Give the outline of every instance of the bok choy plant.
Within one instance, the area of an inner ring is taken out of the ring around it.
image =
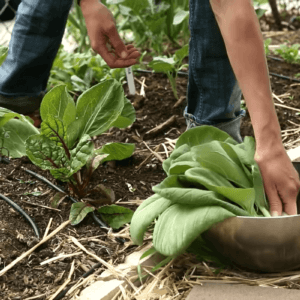
[[[130,231],[132,239],[135,244],[141,245],[148,226],[155,220],[153,235],[153,247],[162,254],[168,256],[175,256],[184,252],[195,241],[201,238],[201,234],[215,224],[233,216],[250,216],[254,217],[263,216],[270,217],[268,202],[265,196],[263,182],[258,165],[254,160],[255,148],[255,142],[254,138],[246,136],[244,142],[240,144],[225,132],[215,127],[207,125],[203,125],[188,130],[180,136],[170,157],[164,161],[163,168],[168,176],[161,183],[153,187],[154,194],[143,202],[135,212],[131,221]]]
[[[26,153],[29,159],[43,170],[49,170],[56,179],[68,183],[69,189],[83,201],[72,205],[70,217],[73,225],[77,224],[85,217],[88,212],[95,210],[95,206],[114,203],[114,191],[100,184],[90,190],[89,185],[92,174],[103,162],[111,160],[121,160],[131,156],[135,148],[135,144],[115,143],[109,143],[96,150],[92,138],[100,135],[112,127],[124,128],[132,124],[135,120],[135,111],[130,101],[124,96],[124,92],[120,83],[113,79],[96,85],[83,93],[78,99],[76,105],[67,90],[66,85],[60,85],[55,87],[46,94],[41,104],[40,110],[42,121],[40,133],[29,137],[26,141]],[[56,204],[66,195],[59,195],[54,199]],[[97,194],[98,200],[87,198],[92,194]]]

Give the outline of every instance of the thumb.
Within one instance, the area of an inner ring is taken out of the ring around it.
[[[112,27],[111,31],[109,32],[108,37],[110,41],[111,44],[115,50],[115,53],[120,57],[124,59],[128,56],[127,50],[125,45],[121,39],[119,35],[116,27]]]

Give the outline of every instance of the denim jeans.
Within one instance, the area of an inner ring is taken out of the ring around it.
[[[46,90],[47,83],[52,65],[57,53],[62,40],[68,16],[73,0],[58,0],[54,1],[48,0],[22,0],[17,10],[16,19],[9,45],[9,51],[6,59],[0,68],[0,94],[7,97],[24,96],[38,96],[41,92]],[[19,106],[26,106],[25,101]]]
[[[226,132],[234,138],[239,143],[243,142],[240,133],[240,126],[241,118],[245,116],[245,110],[241,110],[240,104],[241,100],[241,91],[230,63],[228,57],[224,42],[213,12],[210,5],[209,0],[190,0],[190,12],[189,25],[191,37],[189,43],[189,79],[187,93],[187,106],[184,111],[184,116],[187,122],[187,129],[197,126],[204,125],[212,125]]]

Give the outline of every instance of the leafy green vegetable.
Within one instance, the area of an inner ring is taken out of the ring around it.
[[[268,204],[265,195],[263,183],[259,168],[254,159],[255,149],[255,140],[251,137],[245,137],[244,142],[239,144],[225,132],[215,127],[207,125],[203,125],[191,129],[181,135],[177,141],[174,151],[167,160],[163,162],[163,167],[168,176],[163,182],[153,187],[154,194],[142,203],[133,216],[130,229],[131,237],[135,244],[141,245],[148,226],[154,221],[153,244],[155,249],[164,255],[175,256],[182,253],[197,244],[205,245],[201,238],[201,234],[217,223],[234,216],[270,216]],[[202,254],[211,255],[208,251],[204,250]]]
[[[125,224],[130,222],[133,214],[133,211],[127,208],[120,206],[115,205],[111,205],[109,206],[104,206],[98,209],[98,212],[102,214],[101,215],[105,222],[106,222],[114,229],[118,229]]]
[[[87,190],[92,174],[102,162],[113,160],[121,160],[130,157],[135,149],[135,144],[110,143],[96,150],[91,137],[99,135],[115,125],[115,123],[122,128],[130,125],[135,119],[135,112],[129,100],[125,98],[121,84],[113,79],[98,84],[83,93],[77,100],[76,106],[65,85],[59,85],[48,92],[43,99],[40,110],[42,119],[41,130],[39,134],[31,135],[26,141],[26,153],[31,161],[42,169],[47,170],[57,179],[68,183],[71,190],[80,198],[89,203],[104,204],[110,204],[114,199],[113,191],[108,188],[99,185],[91,189]],[[72,224],[80,222],[91,209],[79,209],[79,204],[73,204],[71,211]],[[91,194],[96,194],[100,197],[98,200],[87,198]]]

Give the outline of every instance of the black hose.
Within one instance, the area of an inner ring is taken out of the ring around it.
[[[137,71],[135,72],[145,73],[160,74],[167,74],[164,72],[158,72],[146,70],[140,69],[136,69],[132,71],[134,72]],[[188,72],[178,71],[177,74],[180,75],[184,76],[188,76]]]
[[[54,298],[53,300],[59,300],[63,298],[66,294],[73,286],[72,284],[70,287],[67,287]],[[90,274],[94,272],[94,270],[102,265],[102,263],[98,262],[100,263],[95,264],[92,268],[80,277],[81,278],[85,278],[89,276]]]
[[[6,201],[9,205],[13,207],[15,211],[16,211],[20,214],[25,218],[27,222],[29,222],[33,229],[38,239],[40,239],[40,233],[38,228],[34,221],[30,218],[30,217],[23,209],[10,199],[0,193],[0,198],[1,198]]]
[[[44,182],[57,191],[65,193],[65,191],[52,183],[44,177],[30,170],[24,168],[24,167],[20,167],[23,169],[28,173],[31,175]],[[110,229],[108,225],[106,224],[96,216],[95,212],[93,210],[92,215],[92,217],[96,224],[97,223],[100,227],[101,228],[108,229],[108,230]],[[77,203],[78,201],[72,197],[68,195],[67,197],[74,203]],[[126,243],[124,242],[126,241],[118,237],[116,237],[116,241],[117,240],[122,244]]]

